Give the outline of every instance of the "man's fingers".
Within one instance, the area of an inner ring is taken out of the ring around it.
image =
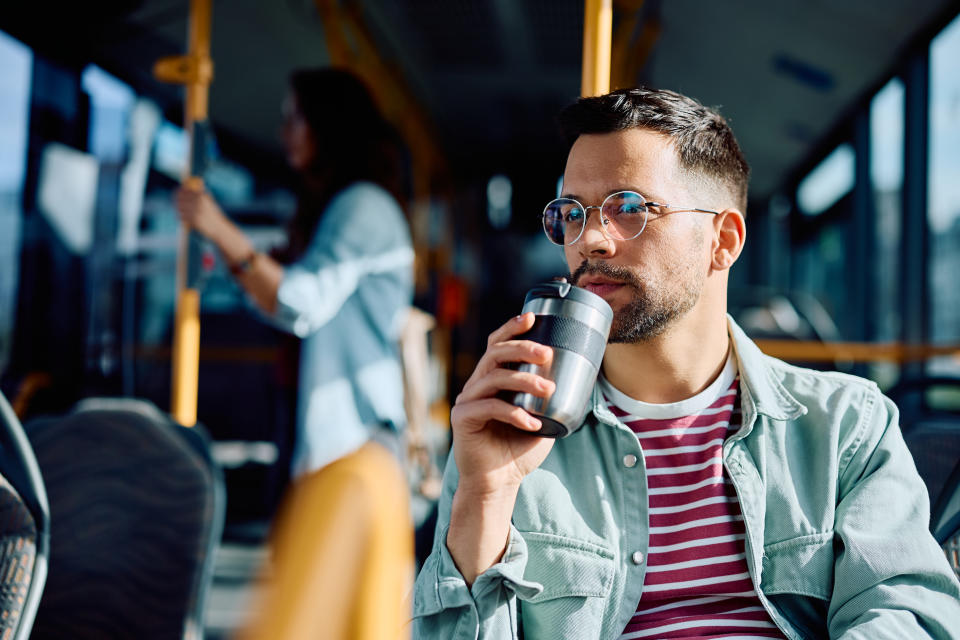
[[[528,393],[540,397],[547,398],[552,394],[556,386],[554,382],[533,373],[501,368],[497,368],[466,385],[456,400],[457,404],[497,395],[500,391],[508,391]]]
[[[531,312],[527,312],[514,317],[509,320],[503,325],[490,334],[488,338],[488,347],[493,345],[510,339],[529,330],[534,325],[535,315]]]
[[[478,363],[470,377],[464,385],[464,391],[468,390],[492,371],[513,363],[525,363],[546,366],[552,361],[553,354],[552,349],[531,341],[517,340],[496,344],[488,349]]]
[[[552,359],[553,353],[551,348],[528,340],[509,340],[494,344],[489,347],[477,365],[476,372],[483,375],[495,368],[512,363],[526,363],[547,366]]]
[[[459,429],[478,430],[485,428],[490,421],[498,421],[528,432],[536,432],[541,428],[542,423],[523,409],[496,398],[486,398],[454,406],[451,415],[453,425]]]
[[[527,363],[541,365],[548,365],[552,359],[553,353],[551,348],[541,344],[527,340],[513,340],[499,343],[489,347],[484,357],[491,361],[494,367],[509,363]]]

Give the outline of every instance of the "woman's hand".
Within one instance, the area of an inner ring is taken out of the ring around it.
[[[186,184],[175,193],[175,204],[183,223],[207,238],[219,249],[227,266],[232,268],[246,262],[246,266],[240,273],[236,273],[237,280],[259,307],[269,314],[273,314],[276,310],[278,290],[284,274],[283,267],[268,256],[257,252],[250,240],[239,227],[229,220],[209,194],[200,184],[194,185]]]
[[[207,238],[216,241],[226,228],[231,224],[210,194],[201,187],[184,185],[175,192],[175,206],[183,223]]]

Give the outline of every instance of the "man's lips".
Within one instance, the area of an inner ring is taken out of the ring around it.
[[[625,285],[621,282],[603,279],[588,279],[581,281],[579,286],[593,293],[602,297],[612,293]]]

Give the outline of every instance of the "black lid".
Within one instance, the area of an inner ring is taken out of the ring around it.
[[[601,297],[585,289],[571,285],[565,278],[556,278],[552,281],[540,283],[531,288],[525,298],[524,305],[537,298],[562,298],[585,304],[596,309],[612,321],[613,313],[608,303]]]

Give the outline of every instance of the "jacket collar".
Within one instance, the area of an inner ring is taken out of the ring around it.
[[[743,331],[728,314],[727,319],[731,341],[737,361],[745,404],[752,407],[755,413],[764,415],[775,420],[791,420],[807,413],[807,408],[802,404],[785,388],[776,372],[770,367],[770,360]],[[606,405],[598,383],[594,388],[591,401],[592,411],[598,420],[609,425],[617,425],[618,421]]]
[[[743,331],[728,314],[727,321],[742,384],[756,412],[775,420],[791,420],[807,413],[807,409],[785,388],[781,380],[782,376],[777,374],[770,365],[771,358],[762,353],[759,348]]]

